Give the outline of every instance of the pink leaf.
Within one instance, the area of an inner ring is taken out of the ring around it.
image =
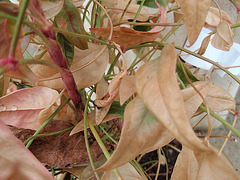
[[[1,173],[0,175],[0,179],[10,179],[9,175],[10,176],[14,178],[14,177],[18,179],[27,178],[27,180],[53,180],[53,178],[46,168],[38,161],[35,157],[21,142],[21,141],[16,138],[2,121],[0,121],[0,163],[1,161],[0,169]],[[2,166],[2,162],[7,164],[6,166]],[[10,175],[15,175],[13,176]]]

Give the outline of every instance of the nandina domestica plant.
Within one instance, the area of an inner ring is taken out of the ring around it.
[[[238,114],[234,98],[227,90],[210,80],[211,74],[221,71],[225,73],[240,85],[240,80],[222,64],[208,58],[207,54],[209,46],[223,52],[232,52],[234,31],[239,25],[239,8],[237,0],[228,0],[237,8],[238,18],[236,23],[223,11],[215,0],[136,0],[21,0],[16,4],[8,0],[0,2],[0,106],[0,179],[26,179],[47,180],[64,177],[64,179],[122,179],[126,180],[149,179],[177,179],[203,180],[207,179],[228,180],[239,180],[239,175],[222,151],[232,132],[240,138],[240,132],[234,127]],[[220,150],[211,143],[213,124],[211,119],[215,119],[224,125],[229,131],[228,136],[217,135],[226,139]],[[197,57],[197,63],[207,63],[214,67],[208,71],[204,71],[185,57]],[[231,111],[235,116],[233,125],[229,124],[218,112]],[[207,121],[207,133],[203,136],[194,130],[203,121]],[[182,31],[186,33],[185,42],[174,41],[177,33]],[[157,159],[145,158],[147,152],[156,152]],[[166,148],[171,148],[175,155],[167,154]],[[200,40],[206,27],[209,34]],[[199,118],[198,123],[193,123],[192,118]],[[201,45],[197,47],[199,40]]]

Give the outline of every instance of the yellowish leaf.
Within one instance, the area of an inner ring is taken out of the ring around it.
[[[139,68],[135,76],[136,84],[136,88],[137,92],[143,101],[146,106],[169,131],[183,144],[193,149],[199,149],[206,150],[206,146],[202,145],[201,140],[197,138],[186,116],[184,109],[184,104],[183,97],[179,88],[176,78],[176,63],[177,57],[175,49],[173,45],[167,44],[163,49],[161,53],[160,59],[157,61],[150,61]]]
[[[120,86],[119,94],[120,96],[120,104],[121,106],[136,92],[135,83],[134,75],[128,75],[130,76],[125,76],[122,80]]]
[[[123,128],[122,131],[119,144],[118,144],[117,148],[106,163],[96,171],[104,171],[119,167],[134,159],[137,155],[148,152],[163,146],[169,143],[173,138],[171,134],[162,124],[151,112],[147,110],[143,102],[139,97],[135,97],[125,108]]]
[[[194,43],[197,39],[205,23],[205,21],[209,8],[211,4],[212,0],[187,0],[189,1],[183,0],[177,0],[181,7],[181,9],[184,15],[184,19],[187,27],[187,35],[189,43],[190,46],[194,44]]]
[[[217,27],[217,32],[212,39],[211,43],[215,48],[226,51],[229,51],[231,46],[233,45],[233,33],[228,23],[229,22],[223,21],[219,23]]]

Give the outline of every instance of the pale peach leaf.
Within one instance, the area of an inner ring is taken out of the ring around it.
[[[184,146],[183,147],[180,154],[178,155],[176,163],[174,167],[173,172],[171,178],[171,180],[178,180],[182,179],[183,180],[195,180],[197,176],[199,166],[195,156],[192,150]]]
[[[64,0],[59,0],[52,2],[54,1],[49,2],[51,1],[41,0],[40,2],[42,10],[43,10],[44,16],[47,18],[45,19],[50,19],[56,16],[62,9],[64,2]]]
[[[96,99],[102,99],[107,92],[108,90],[108,84],[105,80],[105,79],[102,78],[98,83],[97,85],[96,92]],[[95,113],[96,111],[95,117],[95,121],[97,124],[97,125],[101,123],[107,114],[110,108],[111,104],[110,104],[106,106],[101,108],[96,108]]]
[[[93,85],[97,83],[101,78],[105,71],[107,67],[109,56],[107,49],[106,49],[101,52],[101,48],[102,46],[96,44],[90,43],[88,43],[89,49],[85,50],[81,50],[77,48],[75,48],[75,50],[73,62],[71,66],[71,70],[78,88],[80,89],[88,87]],[[39,80],[38,85],[49,87],[55,89],[60,90],[65,88],[65,86],[60,77],[60,76],[59,72],[55,74],[44,78]],[[81,67],[90,62],[96,58],[96,60],[85,67],[83,68]]]
[[[106,163],[96,171],[104,171],[119,167],[134,159],[137,155],[148,152],[163,146],[169,143],[173,138],[171,134],[162,124],[151,112],[147,110],[143,102],[139,97],[135,97],[125,108],[123,128],[122,131],[119,144],[118,144],[117,148]]]
[[[217,31],[213,38],[211,42],[212,46],[218,49],[226,51],[229,51],[231,46],[233,45],[233,33],[228,22],[224,21],[223,21],[219,23],[217,27]]]
[[[160,34],[160,32],[144,32],[136,31],[132,29],[125,27],[114,27],[113,30],[113,35],[111,40],[115,42],[121,46],[126,47],[136,46],[149,41],[153,41],[157,39]],[[102,36],[100,37],[108,38],[110,33],[110,28],[90,28],[90,31],[97,34],[98,35]]]
[[[207,35],[209,36],[206,36],[203,40],[200,48],[198,52],[199,55],[203,55],[205,53],[209,43],[211,39],[211,35]]]
[[[216,27],[217,27],[217,26],[220,22],[221,21],[220,17],[220,13],[218,8],[210,7],[205,21],[206,25],[204,26]],[[226,21],[227,22],[231,25],[232,25],[234,24],[233,20],[232,22],[229,16],[225,11],[221,10],[222,20]]]
[[[41,124],[37,121],[39,117],[40,112],[49,107],[52,103],[56,101],[56,99],[59,95],[57,91],[51,89],[46,87],[34,87],[36,88],[31,88],[23,89],[19,90],[7,95],[0,98],[0,117],[1,121],[5,122],[6,124],[15,126],[21,128],[31,129],[36,130],[40,127]],[[49,116],[51,115],[50,113]]]
[[[120,104],[121,106],[136,92],[134,75],[128,75],[130,76],[125,76],[122,80],[120,86],[119,94],[120,96]]]
[[[135,76],[136,84],[136,88],[137,92],[143,101],[146,106],[167,129],[183,144],[193,149],[199,149],[206,150],[206,146],[202,145],[201,140],[197,138],[186,116],[184,109],[184,101],[176,79],[176,63],[177,57],[175,49],[173,45],[167,44],[163,49],[161,53],[160,59],[157,61],[151,61],[147,63],[140,67]]]
[[[128,180],[143,180],[144,178],[140,176],[140,175],[134,167],[129,163],[128,163],[124,165],[118,168],[118,169],[120,173],[121,178]],[[118,179],[114,173],[112,169],[111,171],[106,171],[101,178],[101,180],[118,180]]]
[[[236,105],[236,103],[233,97],[224,89],[216,84],[213,84],[213,85],[210,89],[206,97],[207,106],[208,106],[210,110],[216,112],[220,112],[226,110],[233,110],[234,112]]]
[[[222,154],[219,156],[216,151],[216,150],[212,149],[215,147],[211,147],[212,150],[210,151],[204,152],[198,151],[194,152],[196,158],[199,165],[199,168],[196,180],[229,180],[227,179],[239,180],[240,177],[239,176],[235,169],[232,166],[228,159]]]
[[[203,102],[202,96],[204,99],[207,95],[209,91],[212,86],[212,84],[211,82],[199,81],[194,83],[193,84],[197,90],[201,93],[202,97],[197,93],[193,87],[189,85],[188,87],[182,90],[181,91],[184,101],[184,105],[187,118],[190,119],[195,113],[198,109],[199,107]]]
[[[187,28],[187,35],[189,43],[190,46],[194,44],[194,43],[197,39],[205,23],[205,21],[209,8],[211,4],[212,0],[187,0],[189,1],[183,0],[177,0],[181,7],[181,9],[184,15],[184,20],[186,24]]]
[[[6,170],[11,173],[13,169],[14,171],[14,177],[18,178],[22,177],[27,177],[28,180],[53,180],[53,178],[49,172],[35,157],[22,143],[20,140],[15,137],[4,123],[0,120],[0,147],[1,145],[0,152],[1,156],[0,157],[1,165],[3,161],[9,164],[5,167],[0,165],[0,178],[3,179],[4,175],[7,176],[6,171]],[[2,175],[2,172],[6,172],[4,173]]]

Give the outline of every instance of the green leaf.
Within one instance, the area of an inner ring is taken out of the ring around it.
[[[56,37],[59,44],[60,44],[62,51],[65,56],[68,66],[70,67],[72,63],[74,55],[74,47],[63,34],[59,33],[57,33]]]
[[[177,66],[177,68],[176,68],[179,78],[181,79],[185,86],[189,85],[189,83],[185,75],[182,67],[180,63],[178,61]],[[190,71],[182,62],[182,64],[190,80],[193,82],[199,81]]]
[[[144,6],[145,6],[153,8],[157,8],[159,7],[155,4],[155,0],[145,0]],[[158,3],[163,6],[165,6],[169,3],[167,3],[163,0],[157,0]],[[137,4],[141,4],[141,0],[138,0],[137,3]]]
[[[60,18],[64,18],[66,21],[67,25],[67,29],[68,31],[80,34],[85,34],[85,31],[83,26],[83,22],[81,18],[80,14],[77,8],[68,0],[64,0],[64,3],[63,8],[59,14],[57,15],[55,19],[58,18],[61,20],[63,20]],[[73,37],[66,35],[67,38],[72,44],[80,49],[85,50],[83,49],[88,49],[87,39],[86,38],[78,37]]]
[[[128,103],[125,103],[121,106],[119,101],[113,101],[113,103],[112,103],[110,108],[108,112],[108,114],[114,114],[122,116],[124,116],[124,111],[127,104]]]

